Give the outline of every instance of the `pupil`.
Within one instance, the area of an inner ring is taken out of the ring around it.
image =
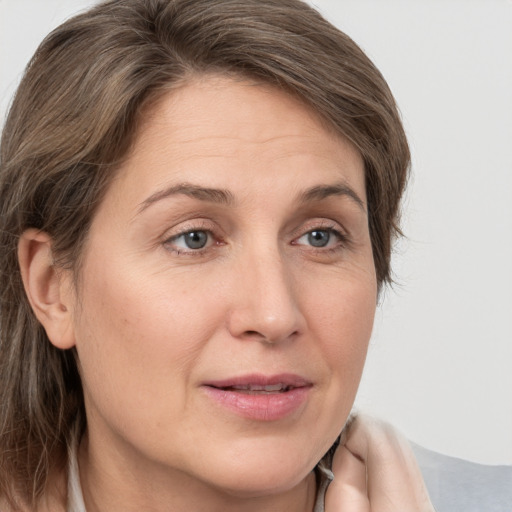
[[[199,249],[203,248],[206,244],[207,240],[207,234],[201,230],[197,232],[190,232],[185,235],[185,243],[189,249]]]
[[[313,231],[308,234],[308,240],[311,245],[315,247],[323,247],[327,245],[329,241],[330,237],[329,232],[325,231]]]

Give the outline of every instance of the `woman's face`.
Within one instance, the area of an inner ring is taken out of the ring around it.
[[[270,87],[219,77],[203,77],[169,94],[145,117],[131,152],[105,196],[94,219],[85,250],[77,299],[72,310],[74,337],[80,361],[88,420],[88,440],[91,451],[143,479],[166,474],[210,485],[237,495],[256,495],[288,489],[304,479],[338,435],[354,401],[371,332],[376,300],[376,281],[367,221],[363,163],[359,153],[344,139],[331,133],[308,109],[291,96]]]

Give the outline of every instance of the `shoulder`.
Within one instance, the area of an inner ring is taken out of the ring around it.
[[[510,512],[512,505],[512,466],[491,466],[474,463],[464,460],[440,454],[411,443],[430,495],[437,512],[479,512],[483,511],[504,512]]]

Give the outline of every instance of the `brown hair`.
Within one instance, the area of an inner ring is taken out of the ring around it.
[[[197,74],[211,72],[250,77],[286,89],[312,107],[333,129],[347,137],[361,152],[365,165],[370,231],[378,285],[390,280],[390,256],[393,237],[399,232],[397,222],[400,198],[405,184],[409,162],[409,150],[395,102],[382,76],[356,44],[301,0],[109,0],[65,22],[44,40],[29,64],[16,95],[3,132],[0,159],[0,494],[13,504],[16,495],[33,506],[45,490],[50,468],[66,466],[66,452],[74,428],[86,428],[82,391],[74,351],[60,351],[52,345],[31,310],[23,288],[17,258],[17,243],[22,232],[31,226],[51,234],[56,265],[76,269],[93,214],[115,172],[116,163],[126,154],[145,104]]]

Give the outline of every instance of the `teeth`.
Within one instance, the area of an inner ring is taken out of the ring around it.
[[[267,391],[279,391],[283,389],[285,387],[281,384],[277,384],[275,385],[270,385],[264,386],[264,390]]]
[[[236,385],[231,387],[231,389],[242,391],[259,391],[272,392],[276,392],[284,390],[288,390],[288,387],[283,384],[276,384],[272,385]]]

